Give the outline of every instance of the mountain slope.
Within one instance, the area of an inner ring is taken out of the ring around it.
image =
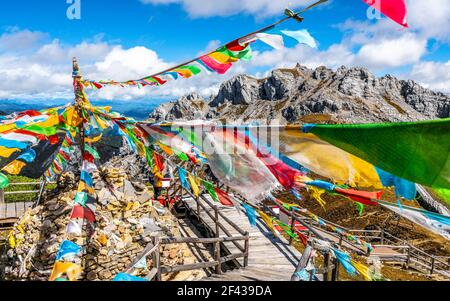
[[[168,120],[216,119],[225,120],[229,123],[258,121],[263,122],[275,122],[280,124],[310,122],[354,123],[363,122],[410,121],[450,117],[450,97],[445,94],[431,91],[410,80],[404,81],[389,75],[378,78],[363,68],[351,68],[341,67],[335,71],[322,67],[312,70],[298,64],[295,68],[274,70],[267,78],[258,79],[245,75],[239,75],[223,83],[217,95],[206,100],[196,93],[185,96],[174,102],[163,104],[151,113],[149,117],[159,121]]]

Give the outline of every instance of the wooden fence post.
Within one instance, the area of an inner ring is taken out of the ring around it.
[[[249,232],[246,232],[245,234],[246,238],[244,247],[245,251],[243,252],[245,252],[244,263],[244,267],[246,267],[248,266],[249,250]]]
[[[216,268],[216,273],[220,275],[221,274],[222,274],[221,264],[220,260],[221,256],[220,245],[220,241],[217,241],[215,244],[215,259],[218,263],[217,267]],[[216,206],[214,206],[215,220],[215,237],[218,238],[220,237],[220,232],[219,234],[220,229],[219,224],[219,220],[218,207]]]
[[[339,273],[339,266],[340,264],[338,260],[336,259],[338,258],[334,258],[334,269],[332,271],[332,281],[338,281]]]
[[[4,190],[2,189],[0,189],[0,204],[5,204],[5,197]]]
[[[407,254],[406,265],[406,269],[409,269],[409,265],[411,254],[411,248],[409,245],[409,248],[407,250]]]
[[[339,233],[339,246],[342,246],[343,238],[343,237],[342,233]]]
[[[430,275],[433,275],[435,267],[435,258],[433,255],[431,265]]]
[[[294,235],[295,233],[295,225],[294,210],[292,207],[290,211],[291,223],[291,231]],[[290,235],[289,241],[289,245],[292,245],[293,239],[292,235],[291,237]]]
[[[200,212],[201,214],[200,209],[201,211],[200,201],[198,197],[196,197],[196,200],[195,198],[197,205],[197,214],[200,221],[201,217],[200,219]]]
[[[327,251],[324,255],[324,268],[325,270],[323,274],[323,281],[328,281],[329,270],[330,262],[330,253],[328,252]]]
[[[161,274],[161,270],[160,251],[160,240],[159,236],[155,236],[154,238],[153,236],[153,243],[156,247],[157,246],[155,251],[153,254],[153,260],[156,270],[157,268],[156,281],[161,281],[162,278]]]

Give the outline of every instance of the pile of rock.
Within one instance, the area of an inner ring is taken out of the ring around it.
[[[66,230],[76,191],[73,184],[62,190],[63,184],[59,183],[59,190],[57,196],[44,198],[42,204],[33,209],[28,211],[19,223],[15,225],[13,232],[16,246],[8,250],[2,257],[0,266],[4,266],[4,276],[6,280],[47,280],[53,267],[56,255],[63,240],[68,239],[84,247],[81,265],[84,271],[79,280],[111,280],[120,272],[124,272],[132,262],[152,240],[153,236],[157,235],[161,237],[179,237],[178,221],[167,209],[151,201],[153,194],[144,184],[130,181],[124,169],[107,167],[99,170],[93,177],[98,198],[94,229],[86,232],[83,237],[72,237],[66,234]],[[166,245],[161,247],[161,265],[169,266],[195,263],[195,258],[189,250],[186,245]],[[200,270],[191,272],[168,275],[163,275],[163,280],[192,280],[199,279],[205,276],[204,272]],[[152,267],[151,256],[140,262],[138,269],[134,269],[134,275],[145,276]]]

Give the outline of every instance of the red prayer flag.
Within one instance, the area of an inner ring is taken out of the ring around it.
[[[160,171],[162,172],[164,169],[164,158],[160,155],[158,153],[154,152],[154,157],[153,155],[155,163],[159,170]]]
[[[160,85],[164,85],[167,81],[165,81],[162,79],[156,76],[153,76],[152,78],[157,81]]]
[[[42,115],[43,114],[39,112],[34,110],[26,110],[28,111],[21,112],[16,115],[19,117],[28,116],[33,117]]]
[[[66,161],[70,161],[70,156],[66,153],[61,150],[60,149],[59,153]]]
[[[397,23],[405,27],[408,27],[407,20],[407,9],[406,0],[363,0],[365,3],[379,11]]]
[[[233,202],[231,201],[230,197],[227,193],[216,187],[215,190],[216,193],[218,197],[221,204],[225,206],[230,206],[230,207],[234,206]]]
[[[41,141],[46,140],[47,138],[46,136],[42,134],[38,134],[33,132],[21,129],[16,129],[12,131],[8,131],[8,133],[10,132],[14,132],[18,134],[28,135],[31,136],[35,137]]]
[[[86,151],[87,152],[84,152],[83,160],[93,163],[95,162],[95,157],[94,159],[93,155]]]
[[[249,44],[241,45],[240,45],[238,40],[235,40],[235,41],[228,43],[226,46],[230,51],[239,52],[244,50],[248,45]]]
[[[94,82],[92,82],[93,85],[98,89],[100,89],[104,87],[98,83]]]
[[[59,143],[59,139],[58,135],[53,135],[48,137],[50,144],[54,145],[58,143]]]
[[[380,200],[382,193],[383,195],[383,191],[370,192],[353,190],[354,189],[346,189],[336,188],[336,192],[346,196],[355,201],[366,205],[375,206],[380,205],[376,202],[372,201],[373,200]]]
[[[80,205],[75,205],[72,212],[71,217],[71,219],[75,219],[80,218],[89,221],[90,223],[94,223],[95,219],[95,215],[93,211],[87,207],[84,207]]]

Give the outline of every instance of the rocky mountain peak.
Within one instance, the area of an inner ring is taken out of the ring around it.
[[[261,121],[266,122],[277,120],[280,124],[306,122],[343,122],[350,123],[361,122],[408,121],[450,117],[450,97],[442,93],[431,91],[410,80],[400,80],[390,74],[379,78],[365,68],[349,68],[345,66],[340,67],[335,71],[323,66],[313,69],[297,64],[294,68],[275,69],[267,77],[259,79],[246,75],[237,75],[221,85],[218,93],[209,101],[196,94],[187,95],[174,102],[162,105],[149,116],[157,120],[198,119],[229,119],[241,122]]]

